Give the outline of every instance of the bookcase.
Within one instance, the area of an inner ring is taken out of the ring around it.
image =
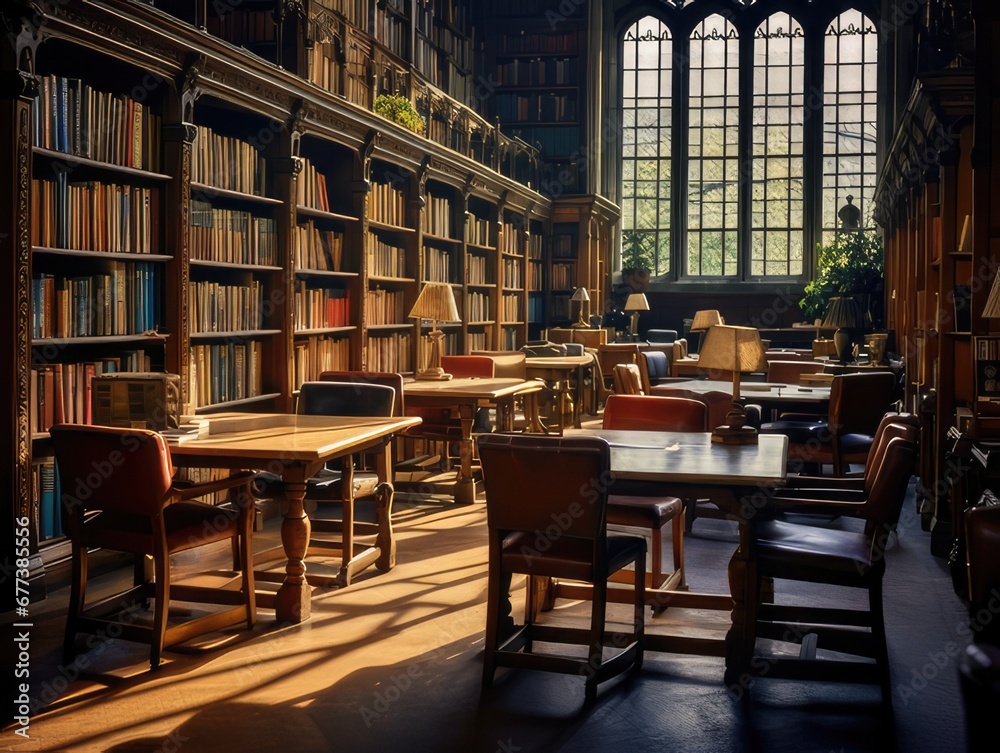
[[[584,116],[587,87],[585,59],[587,2],[487,0],[479,5],[484,33],[484,69],[491,73],[496,84],[496,94],[490,100],[493,114],[503,127],[529,144],[538,145],[544,165],[542,186],[549,186],[552,197],[584,191],[577,163],[587,141],[587,131]]]
[[[446,75],[412,66],[413,41],[421,30],[438,48],[478,39],[467,2],[408,2],[385,5],[385,23],[409,30],[375,32],[376,3],[365,0],[316,0],[305,5],[305,18],[276,24],[273,53],[253,48],[249,25],[209,27],[206,4],[194,0],[149,4],[117,0],[80,0],[45,18],[45,39],[34,33],[34,15],[12,8],[9,28],[24,30],[4,37],[0,130],[11,147],[0,155],[0,192],[9,212],[0,213],[3,306],[14,326],[0,335],[9,358],[0,372],[0,387],[10,393],[3,450],[13,471],[2,514],[30,518],[39,563],[53,563],[68,553],[54,517],[59,496],[46,431],[57,420],[89,420],[87,385],[104,371],[163,371],[179,375],[183,412],[292,410],[300,382],[335,368],[414,371],[422,327],[407,316],[423,284],[443,279],[452,285],[464,321],[443,327],[452,353],[520,346],[542,322],[536,301],[547,296],[547,235],[555,203],[537,192],[537,155],[525,142],[502,134],[486,115],[446,94],[468,62],[449,60]],[[434,98],[442,130],[431,138],[405,130],[371,112],[371,102],[390,78]],[[275,5],[252,0],[240,7],[249,14]],[[49,505],[42,525],[42,494]]]

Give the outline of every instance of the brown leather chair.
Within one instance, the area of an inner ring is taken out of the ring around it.
[[[788,384],[800,384],[802,374],[809,374],[822,373],[825,365],[820,361],[801,360],[769,360],[766,378],[768,382]]]
[[[603,378],[606,390],[613,389],[613,369],[616,364],[638,364],[639,346],[633,343],[616,343],[601,345],[597,348],[598,362]]]
[[[749,658],[747,670],[752,677],[811,679],[831,681],[875,681],[880,685],[884,704],[891,705],[891,689],[884,619],[882,608],[882,579],[886,568],[885,554],[890,534],[899,517],[917,455],[917,442],[897,435],[887,442],[867,491],[847,500],[834,495],[827,499],[774,496],[758,515],[749,549],[750,561],[755,563],[757,603],[753,606],[755,637],[803,644],[803,649],[797,658],[755,655]],[[808,606],[778,604],[770,588],[764,589],[764,579],[792,580],[866,590],[869,606],[868,610],[817,605],[811,598]],[[856,517],[865,523],[862,531],[824,528],[773,517],[767,520],[767,512],[802,513]],[[873,659],[874,663],[814,657],[817,648]]]
[[[662,485],[622,479],[612,485],[608,503],[608,524],[647,529],[651,532],[651,566],[646,574],[646,588],[667,589],[681,589],[686,586],[684,566],[683,543],[685,528],[685,503],[694,504],[665,494]],[[603,429],[611,430],[701,432],[707,430],[707,410],[702,402],[681,398],[623,395],[613,395],[608,398],[603,417]],[[673,573],[668,577],[664,576],[662,568],[662,548],[663,528],[669,521],[672,525]]]
[[[644,538],[606,534],[607,486],[593,482],[610,474],[610,446],[598,437],[559,438],[531,435],[484,435],[478,440],[484,475],[489,541],[489,565],[483,685],[491,684],[497,667],[506,666],[585,675],[585,701],[595,700],[597,684],[631,667],[638,670],[643,661],[644,605],[643,569],[646,547]],[[588,631],[534,623],[534,577],[560,578],[592,583],[592,614]],[[634,614],[632,635],[627,645],[605,660],[605,616],[609,575],[629,565],[634,565]],[[524,625],[505,628],[512,573],[528,574],[528,605]],[[579,659],[533,651],[539,642],[582,643],[587,646],[587,656]]]
[[[762,424],[761,433],[782,433],[789,437],[789,461],[794,464],[807,464],[820,467],[824,464],[832,464],[834,476],[843,476],[847,472],[849,463],[865,463],[878,424],[892,404],[896,383],[895,375],[885,372],[836,375],[832,381],[827,419],[785,418]]]
[[[63,499],[72,549],[71,591],[64,641],[64,659],[69,662],[75,654],[77,633],[108,635],[150,644],[150,667],[157,670],[164,649],[198,635],[245,622],[249,629],[256,619],[251,536],[254,507],[247,488],[253,473],[239,473],[217,482],[181,487],[173,486],[170,450],[163,436],[147,430],[61,424],[50,429],[59,472],[66,492]],[[226,540],[233,542],[241,578],[238,592],[212,587],[172,584],[171,554]],[[133,589],[105,598],[88,608],[86,599],[88,552],[95,547],[152,557],[154,581],[138,577]],[[167,622],[170,600],[225,605],[227,609],[172,625]],[[230,506],[224,507],[193,501],[199,497],[228,489]],[[153,596],[152,626],[141,624],[134,615]]]
[[[612,373],[613,377],[614,393],[621,395],[637,395],[642,396],[648,394],[643,383],[641,370],[637,364],[628,363],[630,364],[616,364],[613,368]]]

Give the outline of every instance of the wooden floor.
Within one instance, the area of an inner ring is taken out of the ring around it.
[[[963,614],[940,563],[929,556],[927,537],[911,513],[902,521],[900,542],[890,554],[887,611],[897,697],[895,718],[883,716],[872,687],[764,681],[742,700],[723,687],[721,658],[649,654],[641,673],[602,685],[595,708],[582,714],[582,678],[522,671],[501,673],[491,692],[480,694],[486,575],[485,506],[398,505],[399,565],[389,573],[366,572],[350,589],[315,592],[312,618],[302,625],[280,625],[264,610],[254,631],[232,630],[202,645],[167,651],[163,669],[149,674],[146,648],[118,640],[100,640],[70,667],[58,666],[66,592],[32,605],[32,692],[48,704],[32,718],[29,741],[5,731],[0,738],[2,750],[141,751],[644,751],[886,751],[962,750],[964,741],[954,666],[945,668],[917,691],[907,692],[933,652],[955,636]],[[692,589],[721,589],[736,533],[729,522],[699,519],[686,545]],[[725,613],[670,610],[648,621],[649,630],[677,632],[705,628],[718,636],[726,627]],[[584,622],[587,605],[574,603],[558,606],[551,619]],[[275,535],[273,522],[258,544]]]

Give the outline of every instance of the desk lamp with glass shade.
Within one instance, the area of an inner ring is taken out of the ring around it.
[[[829,301],[827,313],[823,323],[825,327],[836,328],[833,338],[838,360],[842,366],[853,360],[852,349],[865,322],[860,306],[854,298],[849,296],[832,296]]]
[[[767,370],[766,354],[757,328],[725,325],[716,325],[708,329],[700,349],[699,368],[732,372],[733,405],[726,417],[727,425],[716,427],[712,434],[712,441],[725,444],[756,444],[758,440],[757,430],[747,424],[746,412],[739,400],[741,374]]]
[[[718,310],[698,310],[695,314],[689,331],[693,333],[703,333],[715,326],[725,324]],[[701,336],[699,344],[705,340],[705,336]]]
[[[429,343],[428,352],[428,361],[425,368],[416,370],[415,380],[449,380],[453,377],[441,368],[442,342],[445,334],[437,329],[437,322],[461,322],[451,285],[436,283],[426,283],[420,292],[408,316],[420,320],[431,320],[431,330],[427,335]]]
[[[572,325],[572,328],[590,328],[590,324],[586,321],[584,312],[585,304],[589,304],[590,298],[588,291],[585,287],[581,286],[575,290],[570,300],[579,303],[578,320]]]
[[[638,340],[638,322],[639,312],[651,310],[644,293],[633,293],[628,296],[623,310],[630,313],[630,336],[633,341]]]

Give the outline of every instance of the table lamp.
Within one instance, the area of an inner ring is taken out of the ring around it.
[[[725,325],[716,325],[708,329],[700,351],[699,368],[730,371],[732,375],[733,406],[726,417],[727,424],[713,429],[712,442],[728,444],[754,444],[758,442],[757,430],[746,425],[746,411],[740,402],[740,384],[741,374],[756,371],[766,371],[767,363],[764,349],[757,328]]]
[[[428,360],[425,369],[418,369],[415,375],[416,380],[448,380],[453,377],[441,368],[442,341],[445,334],[437,329],[437,322],[461,322],[451,285],[436,283],[426,283],[420,292],[409,314],[410,318],[431,320],[431,330],[427,335],[429,343]]]
[[[590,299],[589,293],[585,287],[581,286],[576,289],[572,295],[571,300],[579,303],[578,321],[571,325],[574,328],[590,328],[589,323],[585,320],[584,309],[584,304],[589,303]]]
[[[695,314],[689,331],[693,333],[702,333],[708,331],[711,327],[725,323],[718,310],[698,310]],[[699,343],[705,339],[703,336],[699,338]]]
[[[836,328],[833,338],[837,353],[837,357],[841,365],[845,365],[852,360],[852,348],[859,332],[863,328],[864,320],[861,309],[854,297],[846,296],[832,296],[829,301],[827,313],[823,323],[825,327]]]
[[[633,293],[628,296],[623,310],[630,313],[630,336],[633,341],[638,340],[638,322],[639,312],[651,310],[644,293]]]

